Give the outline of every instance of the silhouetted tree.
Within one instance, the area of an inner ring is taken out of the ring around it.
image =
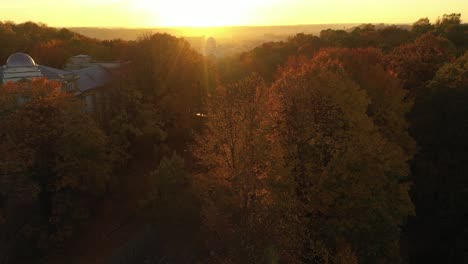
[[[434,27],[430,22],[430,20],[426,17],[427,18],[422,18],[417,21],[413,23],[412,28],[412,32],[416,34],[418,36],[431,32],[434,28]]]

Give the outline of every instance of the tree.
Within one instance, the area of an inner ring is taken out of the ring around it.
[[[408,215],[412,213],[412,206],[408,193],[408,186],[401,183],[400,179],[408,174],[407,156],[400,146],[386,139],[368,114],[369,105],[371,101],[365,90],[360,88],[346,73],[345,68],[332,60],[327,63],[317,63],[313,61],[305,61],[293,67],[286,67],[281,77],[273,86],[271,103],[276,125],[275,134],[283,150],[284,156],[283,164],[289,169],[289,177],[293,180],[294,194],[298,209],[294,214],[302,223],[304,237],[302,242],[301,253],[302,260],[306,263],[320,262],[325,263],[357,263],[396,263],[399,259],[398,244],[401,226]]]
[[[3,139],[0,143],[0,149],[7,151],[1,158],[2,181],[7,189],[2,188],[2,195],[10,200],[5,206],[11,207],[28,201],[39,208],[39,215],[35,215],[38,210],[32,210],[24,225],[20,227],[21,234],[36,242],[36,248],[45,250],[56,247],[74,235],[85,222],[92,212],[93,205],[106,189],[106,185],[110,179],[110,161],[107,148],[107,138],[93,120],[84,112],[82,103],[71,95],[63,92],[59,83],[42,79],[37,79],[30,82],[9,83],[0,88],[1,113],[0,118],[0,134]],[[17,215],[7,216],[7,221],[12,221]],[[34,186],[34,192],[28,193],[29,186]],[[26,184],[17,184],[18,179]],[[15,196],[20,196],[19,199],[14,200]],[[15,210],[9,210],[16,214]]]
[[[280,243],[278,237],[278,228],[281,224],[280,217],[271,215],[275,210],[274,193],[270,184],[276,177],[275,162],[271,157],[275,153],[274,146],[268,142],[268,130],[266,124],[268,116],[267,105],[267,88],[264,82],[256,75],[219,88],[210,100],[206,128],[197,141],[194,153],[198,160],[201,167],[201,173],[195,178],[203,202],[202,213],[204,221],[204,228],[207,235],[207,248],[211,251],[210,258],[213,263],[258,263],[279,257],[286,258],[281,252],[287,250],[289,245]]]
[[[112,152],[115,157],[113,160],[117,161],[116,167],[120,168],[119,173],[127,174],[129,172],[123,168],[127,168],[132,161],[139,161],[140,166],[145,163],[149,163],[153,164],[155,160],[166,154],[165,141],[167,137],[167,133],[164,127],[163,119],[159,108],[145,98],[140,90],[136,88],[134,83],[126,77],[129,73],[126,69],[122,69],[120,77],[103,88],[105,100],[101,100],[102,116],[99,121],[109,137]],[[152,166],[148,169],[153,170],[155,166]]]
[[[409,42],[412,40],[412,36],[411,32],[404,28],[394,25],[389,26],[385,26],[384,28],[378,29],[378,43],[377,47],[382,49],[383,51],[388,52],[401,45]]]
[[[351,42],[351,38],[348,33],[344,30],[334,30],[328,29],[326,30],[322,30],[320,33],[320,39],[329,47],[351,47],[352,43],[349,42]]]
[[[437,20],[435,27],[435,32],[439,35],[444,37],[450,40],[458,48],[460,52],[459,54],[463,54],[467,49],[468,36],[466,32],[468,28],[468,25],[461,23],[461,13],[453,13],[451,14],[444,14],[442,18]]]
[[[194,189],[192,178],[186,167],[184,161],[181,157],[174,153],[172,156],[161,159],[158,169],[152,172],[149,180],[151,188],[144,201],[143,208],[154,228],[158,237],[158,241],[161,241],[163,245],[160,250],[163,256],[160,257],[173,262],[182,263],[194,262],[200,248],[200,205]]]
[[[287,61],[288,57],[296,53],[296,49],[291,43],[277,42],[268,42],[270,43],[265,43],[260,46],[255,48],[251,51],[241,54],[241,59],[244,63],[245,67],[248,68],[250,73],[255,73],[259,74],[262,78],[268,82],[273,82],[276,76],[279,67]]]
[[[152,104],[163,117],[162,124],[168,136],[167,141],[172,148],[182,152],[191,141],[200,124],[197,114],[204,113],[206,99],[211,90],[216,83],[216,79],[211,65],[202,55],[191,49],[189,43],[184,40],[165,34],[153,34],[155,35],[142,37],[129,48],[128,60],[132,61],[130,77],[133,87],[143,95],[143,102]]]
[[[468,242],[468,231],[466,227],[468,207],[467,200],[467,194],[468,182],[466,177],[468,169],[468,159],[466,153],[468,146],[468,141],[466,137],[468,130],[466,119],[468,112],[467,102],[468,98],[468,53],[451,63],[447,63],[439,69],[434,79],[430,81],[415,102],[414,110],[411,115],[412,123],[412,133],[417,141],[420,149],[412,163],[412,175],[414,183],[411,194],[416,207],[416,216],[409,222],[408,231],[411,242],[411,254],[412,260],[418,261],[459,263],[466,259],[466,252],[463,248]]]
[[[430,20],[426,17],[427,18],[422,18],[417,21],[413,23],[412,28],[412,32],[416,34],[418,36],[431,32],[434,28],[434,27],[430,22]]]
[[[409,136],[408,129],[409,125],[406,118],[412,106],[411,101],[406,100],[407,92],[403,88],[399,80],[384,68],[385,59],[383,54],[380,50],[373,48],[361,48],[359,49],[324,49],[313,58],[314,63],[322,65],[326,65],[331,62],[337,61],[349,75],[350,78],[366,92],[370,100],[367,111],[367,113],[372,119],[379,131],[388,141],[398,144],[407,154],[408,161],[415,151],[415,141]]]
[[[364,24],[357,27],[352,31],[350,35],[351,35],[357,47],[373,47],[377,46],[378,42],[379,35],[377,30],[376,29],[375,25],[371,24]],[[346,47],[350,47],[348,46],[343,46]]]
[[[442,18],[443,19],[437,19],[436,24],[436,26],[438,30],[442,30],[447,27],[453,25],[460,25],[461,23],[461,14],[459,13],[453,13],[451,14],[444,14]]]
[[[34,58],[36,62],[42,65],[46,65],[50,67],[60,68],[64,68],[69,58],[74,55],[73,51],[69,47],[69,42],[67,41],[54,39],[46,42],[42,42],[34,46],[31,50],[30,55]]]
[[[95,39],[91,39],[76,33],[72,32],[67,29],[58,29],[50,27],[44,24],[37,24],[32,22],[28,22],[20,24],[10,22],[0,23],[0,41],[2,44],[2,48],[0,51],[0,61],[5,62],[11,54],[18,51],[28,53],[35,58],[37,63],[54,67],[63,67],[70,56],[80,54],[101,55],[94,50],[106,49],[104,43]],[[117,51],[112,59],[117,61]],[[102,59],[102,56],[97,56],[96,59]]]
[[[263,79],[269,83],[273,82],[277,76],[278,69],[286,63],[289,57],[294,56],[302,56],[310,58],[323,46],[324,41],[316,36],[308,35],[302,33],[290,38],[285,42],[273,42],[265,43],[260,46],[255,48],[249,52],[245,52],[240,55],[240,59],[243,63],[244,72],[237,70],[237,72],[243,73],[242,77],[247,77],[249,73],[255,73],[260,75]],[[222,73],[226,72],[227,70],[232,71],[232,67],[238,65],[230,65],[224,67]]]
[[[300,33],[295,36],[289,39],[288,42],[293,43],[296,47],[297,45],[297,55],[302,56],[311,57],[323,47],[323,41],[318,37],[310,34],[310,35],[302,33]]]
[[[416,93],[419,88],[423,87],[426,82],[431,80],[435,75],[438,69],[445,63],[451,60],[454,56],[455,50],[452,44],[447,39],[428,33],[418,38],[412,43],[402,45],[391,52],[388,56],[387,60],[388,68],[393,72],[402,80],[404,88],[410,90],[413,94]]]

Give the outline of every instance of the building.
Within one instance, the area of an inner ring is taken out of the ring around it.
[[[206,56],[215,57],[217,54],[217,44],[215,38],[211,37],[209,37],[206,42],[205,49],[205,54]]]
[[[89,55],[78,55],[71,58],[67,64],[64,70],[36,64],[33,58],[26,54],[22,53],[15,53],[8,58],[6,64],[0,67],[0,83],[15,82],[25,80],[31,80],[35,78],[44,78],[61,82],[67,91],[83,98],[86,104],[87,111],[93,111],[97,104],[98,99],[102,93],[101,88],[107,85],[117,77],[121,68],[128,63],[114,62],[94,62]]]
[[[6,65],[2,66],[0,70],[0,76],[2,83],[6,83],[10,81],[14,82],[25,79],[39,78],[44,77],[39,67],[31,57],[25,54],[21,53],[16,53],[12,55],[7,59]]]

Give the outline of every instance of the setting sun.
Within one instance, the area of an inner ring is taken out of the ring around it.
[[[191,2],[184,1],[156,2],[149,0],[140,0],[135,3],[138,7],[148,8],[154,12],[156,21],[152,21],[163,26],[192,26],[196,27],[217,26],[236,25],[249,23],[249,16],[248,1],[233,1],[229,3],[213,0],[189,1]]]
[[[234,1],[220,0],[173,0],[169,1],[157,0],[46,0],[39,1],[29,0],[16,0],[14,1],[3,1],[0,10],[0,17],[4,20],[19,22],[24,22],[29,20],[42,22],[52,26],[79,27],[197,27],[282,25],[317,24],[348,23],[411,23],[422,17],[428,17],[434,20],[442,13],[449,13],[455,10],[462,13],[468,13],[468,3],[457,0],[448,0],[441,2],[437,0],[424,1],[420,0],[382,0],[377,2],[372,0],[241,0]]]

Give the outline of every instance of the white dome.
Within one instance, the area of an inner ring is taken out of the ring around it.
[[[35,62],[29,55],[22,53],[15,53],[11,55],[10,55],[8,59],[7,58],[6,66],[10,68],[19,67],[31,67],[36,66]]]

